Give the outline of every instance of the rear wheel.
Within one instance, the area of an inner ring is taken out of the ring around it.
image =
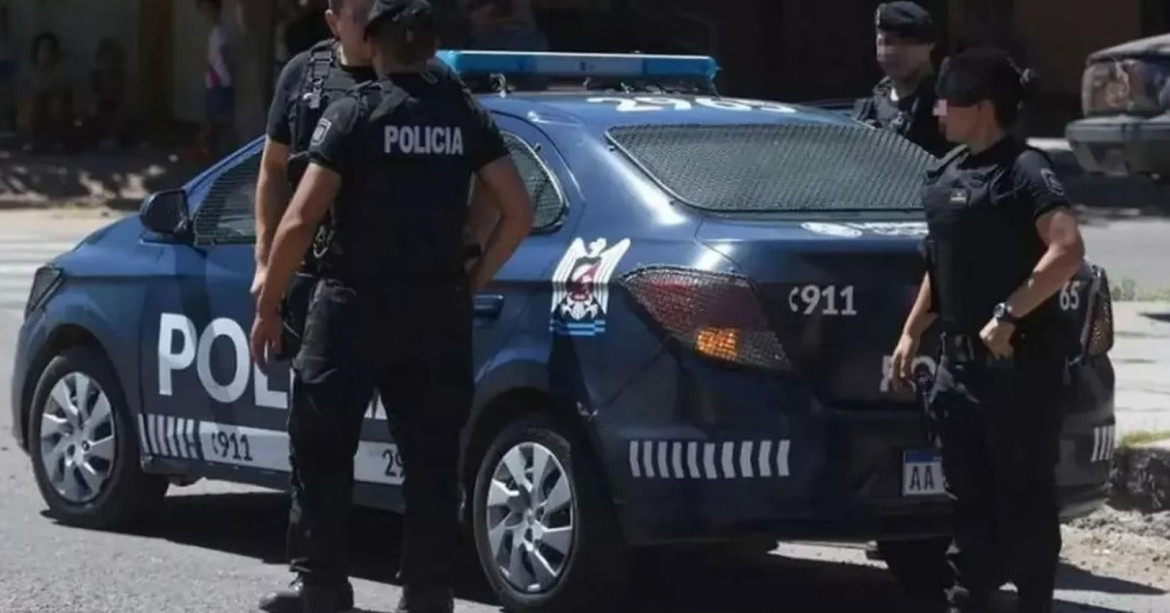
[[[72,347],[53,358],[43,372],[34,391],[29,420],[29,444],[35,480],[52,516],[65,523],[100,529],[122,528],[147,517],[162,501],[169,484],[164,477],[142,473],[136,427],[116,376],[102,353],[93,347]]]
[[[951,540],[945,537],[932,537],[923,539],[881,541],[877,542],[877,550],[890,571],[901,584],[915,591],[934,592],[951,587],[954,575],[945,556]]]
[[[602,486],[601,472],[571,429],[546,415],[526,416],[503,428],[494,438],[481,461],[474,488],[473,523],[476,548],[483,570],[506,610],[531,612],[590,611],[606,610],[605,604],[622,593],[628,570],[625,548],[611,503]]]

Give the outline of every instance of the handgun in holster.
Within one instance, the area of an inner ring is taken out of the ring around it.
[[[934,383],[934,378],[929,372],[920,371],[913,374],[917,400],[921,405],[921,416],[924,433],[928,441],[937,449],[941,449],[941,441],[942,423],[944,416],[939,408],[930,402],[931,393]]]

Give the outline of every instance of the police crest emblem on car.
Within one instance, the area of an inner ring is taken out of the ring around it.
[[[627,238],[609,247],[605,238],[599,238],[586,245],[583,239],[577,238],[571,244],[555,270],[553,277],[553,292],[551,310],[550,331],[557,335],[578,336],[595,336],[605,331],[608,302],[608,283],[617,265],[632,243]]]

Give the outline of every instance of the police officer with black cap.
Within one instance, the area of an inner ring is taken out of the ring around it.
[[[937,157],[943,157],[952,147],[942,135],[935,117],[934,71],[931,57],[934,47],[934,26],[930,13],[914,2],[899,1],[881,4],[875,13],[876,46],[876,58],[886,76],[877,84],[869,97],[859,100],[855,106],[853,118],[880,128],[891,130],[914,142]]]
[[[457,540],[460,491],[458,480],[459,434],[469,414],[474,384],[471,360],[472,297],[507,261],[531,228],[532,214],[529,196],[491,117],[461,84],[439,78],[427,69],[437,45],[431,6],[426,0],[375,0],[366,30],[379,80],[362,85],[329,106],[315,128],[310,149],[310,163],[276,232],[251,334],[253,356],[262,367],[281,344],[280,298],[313,236],[313,230],[328,211],[332,227],[311,301],[302,342],[294,361],[294,394],[306,409],[290,413],[289,431],[300,483],[293,500],[290,531],[301,546],[295,565],[305,585],[298,594],[306,612],[334,612],[345,608],[344,528],[352,494],[353,463],[364,415],[375,388],[380,394],[405,466],[405,515],[401,567],[404,592],[398,610],[405,613],[452,612],[452,572]],[[464,235],[469,189],[474,179],[499,209],[499,221],[469,275],[464,266]]]
[[[947,598],[952,611],[986,611],[990,594],[1006,579],[1018,586],[1020,612],[1051,611],[1057,562],[1061,544],[1055,483],[1063,403],[1068,384],[1068,361],[1076,336],[1053,296],[1080,268],[1086,249],[1064,191],[1045,155],[1006,131],[1017,119],[1029,79],[999,50],[970,48],[944,61],[938,82],[940,120],[949,139],[960,144],[928,174],[923,195],[929,230],[924,245],[928,270],[894,353],[895,380],[905,388],[922,333],[937,320],[942,334],[939,364],[933,385],[925,392],[931,410],[939,420],[943,471],[956,511],[953,544],[947,555],[957,576]]]
[[[267,264],[274,233],[293,191],[308,165],[310,139],[319,119],[331,102],[343,96],[357,84],[375,80],[377,76],[371,63],[371,52],[364,35],[372,0],[329,0],[324,18],[334,37],[319,41],[309,49],[296,55],[282,70],[268,115],[265,144],[256,189],[256,270],[251,290],[254,297],[258,296],[267,271]],[[315,284],[319,257],[327,245],[328,215],[317,228],[313,248],[308,250],[281,303],[285,335],[280,358],[292,358],[302,333],[311,292]],[[261,603],[261,609],[276,613],[291,609],[299,611],[302,583],[298,577],[289,588],[266,596]],[[290,530],[287,546],[293,572],[298,572],[298,560],[303,557],[299,538]],[[295,446],[290,457],[292,495],[297,496],[301,485]],[[436,60],[429,63],[429,69],[439,77],[462,83],[443,63]],[[292,413],[306,410],[293,393],[291,405]],[[346,582],[344,602],[352,602],[352,590]],[[477,198],[476,211],[484,208]]]

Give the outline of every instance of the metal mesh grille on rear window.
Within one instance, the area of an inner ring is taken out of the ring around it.
[[[512,160],[516,165],[532,201],[534,218],[532,229],[546,229],[559,221],[564,206],[564,202],[556,184],[533,150],[525,142],[510,134],[505,134],[504,139]]]
[[[698,208],[723,212],[756,212],[921,209],[919,190],[925,172],[935,159],[923,149],[889,131],[864,128],[854,125],[760,124],[754,125],[637,125],[610,128],[609,137],[669,191],[685,203]]]
[[[1111,290],[1105,269],[1094,266],[1094,273],[1099,276],[1100,282],[1093,304],[1093,309],[1087,315],[1090,319],[1089,324],[1090,326],[1085,349],[1089,356],[1100,356],[1105,354],[1112,348],[1114,340],[1113,319]]]
[[[200,243],[248,243],[255,239],[255,222],[254,203],[256,183],[261,157],[257,152],[215,179],[196,215],[195,222],[195,236]]]

